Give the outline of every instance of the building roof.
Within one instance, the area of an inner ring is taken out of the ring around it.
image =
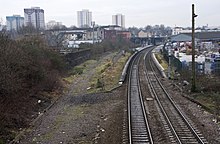
[[[195,33],[195,38],[202,40],[220,40],[220,32],[199,32]],[[191,37],[191,33],[183,33],[185,34]]]
[[[175,35],[170,37],[171,42],[188,42],[192,40],[192,37],[189,35],[181,33],[182,34]],[[199,39],[194,39],[197,40]]]
[[[101,28],[117,28],[121,26],[116,25],[108,25],[106,26],[101,26]]]
[[[196,33],[195,34],[195,40],[197,41],[199,40],[204,41],[211,40],[209,41],[214,40],[220,40],[220,32],[198,32]],[[174,42],[182,42],[191,41],[192,39],[191,35],[193,34],[189,33],[180,33],[182,34],[175,35],[170,37],[171,41]]]
[[[148,33],[149,31],[142,29],[138,31],[138,33],[142,31],[145,33]]]

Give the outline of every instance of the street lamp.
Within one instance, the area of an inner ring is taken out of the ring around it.
[[[194,92],[196,91],[196,82],[195,77],[196,79],[195,63],[195,17],[199,16],[195,14],[194,9],[194,4],[192,4],[192,84],[191,91]]]
[[[168,78],[171,79],[171,61],[172,51],[171,53],[172,49],[172,43],[168,45],[168,58],[169,56],[168,63]]]
[[[93,38],[92,36],[93,40],[93,45],[94,43],[94,31],[95,21],[92,22],[93,32]]]

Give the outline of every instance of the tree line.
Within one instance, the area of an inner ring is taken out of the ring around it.
[[[162,24],[160,25],[153,25],[155,26],[148,25],[142,28],[134,27],[129,27],[128,29],[132,34],[133,36],[137,36],[138,32],[141,30],[147,31],[148,32],[156,36],[171,36],[172,34],[172,28],[168,26],[166,26]]]

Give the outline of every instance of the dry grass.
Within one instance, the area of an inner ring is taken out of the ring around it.
[[[158,61],[160,64],[165,70],[168,69],[168,63],[164,60],[163,56],[159,53],[156,53],[155,56]]]
[[[64,78],[63,77],[63,81],[67,84],[71,84],[72,83],[84,73],[86,73],[91,70],[91,66],[97,63],[97,61],[95,60],[89,60],[83,63],[78,66],[74,67],[70,72],[69,76]]]
[[[120,57],[118,61],[113,65],[113,64],[112,60],[108,59],[104,61],[97,67],[96,67],[94,76],[93,77],[90,82],[92,89],[90,90],[91,94],[93,92],[103,91],[106,91],[110,90],[118,85],[118,81],[121,75],[122,70],[126,62],[130,55],[130,53],[126,53],[125,56]],[[102,87],[98,86],[97,85],[98,80],[103,85]]]
[[[114,56],[116,56],[117,53],[112,53],[114,54],[110,54],[103,58],[99,61],[93,60],[89,60],[76,67],[75,67],[70,71],[70,75],[68,77],[64,78],[63,79],[64,82],[67,88],[71,85],[69,84],[71,84],[80,79],[83,79],[84,74],[87,74],[92,72],[92,76],[88,79],[88,82],[91,88],[92,89],[88,90],[88,93],[93,93],[102,91],[106,91],[110,90],[116,86],[118,85],[118,81],[121,75],[122,70],[126,62],[130,55],[130,53],[126,53],[125,56],[121,56],[115,64],[114,65],[112,60]]]
[[[207,92],[205,93],[199,93],[194,95],[193,98],[196,101],[203,105],[205,109],[214,114],[214,115],[218,115],[220,121],[220,105],[219,107],[220,101],[220,96],[219,94],[215,94],[212,92]]]
[[[118,85],[118,82],[121,75],[121,73],[126,62],[130,55],[130,53],[126,53],[126,55],[124,57],[122,56],[115,65],[111,65],[111,67],[110,67],[103,72],[102,75],[105,82],[105,89],[108,90],[109,90]]]

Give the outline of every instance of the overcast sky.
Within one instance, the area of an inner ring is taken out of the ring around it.
[[[14,14],[18,14],[24,17],[24,8],[37,7],[44,9],[45,15],[45,22],[52,20],[61,21],[65,26],[77,25],[77,11],[84,9],[89,9],[92,13],[93,19],[97,24],[102,25],[107,25],[112,24],[112,15],[119,13],[125,14],[125,23],[126,27],[134,26],[139,27],[143,27],[147,25],[151,25],[162,24],[173,27],[176,26],[182,26],[184,27],[191,26],[191,6],[193,2],[195,5],[196,13],[198,16],[196,19],[196,26],[203,26],[208,24],[210,26],[220,26],[220,0],[1,0],[0,17],[5,21],[5,16],[10,16]]]

